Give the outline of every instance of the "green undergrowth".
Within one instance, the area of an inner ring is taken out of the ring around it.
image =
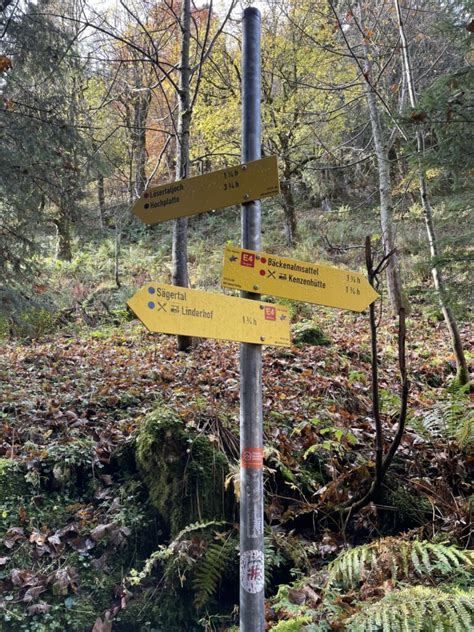
[[[384,632],[396,632],[403,630],[418,632],[437,632],[441,630],[452,630],[469,632],[472,628],[474,621],[474,609],[473,604],[474,590],[468,591],[461,590],[456,586],[446,585],[440,588],[424,586],[416,586],[404,588],[387,595],[375,604],[365,604],[360,611],[349,619],[347,629],[357,632],[370,632],[374,630],[380,630]]]
[[[429,409],[413,418],[414,426],[426,437],[442,438],[465,451],[471,450],[474,443],[474,411],[471,406],[469,387],[459,388],[453,382],[453,387],[448,389],[444,397],[434,400]]]
[[[293,327],[293,342],[298,346],[308,345],[319,346],[329,346],[331,342],[330,338],[325,333],[322,328],[317,326],[312,321],[302,320]]]
[[[451,545],[398,537],[376,540],[369,544],[356,547],[342,553],[325,568],[290,585],[281,586],[276,596],[271,600],[272,624],[269,629],[273,632],[320,632],[338,629],[356,632],[433,632],[453,630],[467,632],[472,628],[474,613],[474,558],[472,553]]]
[[[111,600],[131,562],[147,546],[140,533],[152,527],[153,523],[149,512],[142,500],[144,493],[136,481],[123,479],[120,488],[77,490],[73,486],[59,491],[47,491],[44,482],[29,490],[16,487],[16,493],[0,503],[0,537],[3,551],[0,560],[0,585],[2,596],[0,611],[0,629],[6,632],[46,632],[70,630],[85,631],[91,630],[98,615],[110,608]]]
[[[128,319],[124,304],[137,288],[151,279],[171,283],[171,232],[167,223],[146,228],[133,222],[124,230],[118,264],[118,288],[115,270],[115,230],[104,228],[76,239],[72,262],[60,261],[51,256],[35,257],[35,281],[21,292],[22,306],[9,288],[2,289],[11,298],[0,302],[0,336],[32,337],[37,338],[77,322],[93,327],[112,322],[120,323]],[[281,208],[277,202],[269,200],[263,202],[263,249],[276,254],[348,268],[366,273],[363,246],[366,235],[371,234],[376,238],[379,231],[377,209],[346,205],[338,206],[326,213],[314,209],[305,201],[299,213],[298,241],[291,249],[285,242]],[[434,198],[434,211],[442,255],[438,263],[442,266],[448,283],[451,305],[460,320],[468,318],[469,303],[466,289],[470,282],[466,262],[472,254],[472,235],[468,232],[459,237],[457,227],[462,223],[469,227],[472,217],[471,193],[467,191]],[[203,214],[189,219],[189,277],[193,287],[219,290],[224,244],[240,244],[240,212],[236,207],[223,211]],[[432,286],[429,252],[423,236],[424,224],[417,203],[394,214],[399,238],[404,245],[404,272],[408,293],[415,308],[424,310],[428,318],[438,321],[443,319]],[[294,308],[304,319],[312,316],[302,303]]]

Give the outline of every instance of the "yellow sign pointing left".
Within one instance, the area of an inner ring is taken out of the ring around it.
[[[277,159],[274,155],[265,158],[198,176],[147,189],[132,207],[132,212],[147,224],[153,224],[176,218],[197,214],[275,195],[279,194],[279,184]]]
[[[288,307],[251,300],[156,283],[149,283],[143,287],[128,301],[128,305],[147,328],[153,332],[157,332],[279,346],[290,346],[290,321]]]

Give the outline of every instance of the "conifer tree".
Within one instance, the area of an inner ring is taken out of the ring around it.
[[[34,248],[40,234],[54,226],[58,236],[58,257],[65,259],[71,259],[72,227],[86,174],[87,143],[81,132],[81,100],[82,88],[81,69],[77,60],[75,34],[54,21],[44,13],[50,3],[44,0],[36,5],[27,5],[24,11],[16,11],[10,18],[2,52],[12,63],[4,73],[0,91],[1,104],[0,121],[4,139],[0,153],[0,179],[2,215],[3,219],[0,236],[3,259],[3,274],[15,277],[22,268],[25,254]]]

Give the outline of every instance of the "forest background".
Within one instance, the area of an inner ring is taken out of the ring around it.
[[[187,3],[175,0],[96,3],[79,0],[0,1],[0,335],[2,339],[0,436],[0,628],[7,630],[222,630],[235,626],[237,556],[238,386],[237,345],[207,341],[182,341],[188,353],[179,353],[172,338],[147,334],[126,309],[126,300],[147,281],[178,282],[218,293],[224,244],[240,244],[240,208],[207,213],[179,223],[146,226],[131,215],[129,206],[150,186],[240,163],[241,12],[248,2],[191,3],[189,31],[183,17]],[[291,302],[293,345],[289,350],[265,350],[265,455],[268,628],[274,630],[335,630],[471,629],[472,616],[470,500],[473,438],[469,367],[472,362],[472,244],[473,102],[472,1],[397,1],[267,0],[257,3],[262,12],[262,155],[278,156],[282,195],[263,202],[263,250],[365,272],[365,236],[371,236],[375,264],[385,268],[376,279],[381,298],[371,322],[381,341],[372,361],[369,317]],[[398,452],[375,493],[360,503],[377,478],[374,424],[384,433],[384,455],[400,431]],[[398,321],[406,315],[408,381],[400,354]],[[189,37],[189,68],[181,63],[186,33]],[[373,386],[374,364],[379,367],[378,389]]]

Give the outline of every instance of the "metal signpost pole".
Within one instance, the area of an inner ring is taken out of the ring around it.
[[[262,403],[262,358],[260,345],[243,343],[241,347],[240,358],[241,385],[240,390],[240,438],[241,460],[240,515],[240,632],[264,632],[264,564],[263,541],[263,426]],[[261,155],[261,129],[260,96],[261,91],[260,32],[261,21],[260,12],[255,8],[246,8],[243,15],[242,105],[242,159],[244,163],[259,159]],[[260,200],[242,204],[241,242],[244,249],[261,250],[261,219]],[[241,297],[259,299],[260,295],[241,291]]]

